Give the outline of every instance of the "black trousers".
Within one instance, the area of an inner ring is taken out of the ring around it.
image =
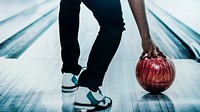
[[[94,16],[98,22],[100,26],[100,30],[94,43],[89,56],[87,64],[87,69],[83,72],[81,74],[79,78],[78,84],[81,86],[87,87],[94,91],[98,90],[98,87],[102,85],[103,79],[109,65],[120,43],[121,37],[123,30],[125,30],[122,15],[120,0],[61,0],[60,4],[59,21],[60,40],[61,44],[61,53],[63,64],[62,68],[62,72],[71,73],[78,75],[82,67],[78,64],[78,60],[80,55],[80,50],[78,41],[79,19],[80,5],[82,1],[92,12]],[[88,23],[89,25],[89,20]]]

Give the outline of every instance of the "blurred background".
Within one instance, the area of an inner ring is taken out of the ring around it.
[[[58,25],[57,21],[59,4],[59,0],[11,0],[1,0],[0,3],[0,58],[45,58],[60,59],[59,52],[60,52],[59,43]],[[200,51],[200,46],[199,48],[200,40],[200,16],[199,12],[200,2],[199,0],[145,0],[146,4],[148,20],[151,33],[153,39],[160,49],[170,57],[174,59],[194,59],[199,61]],[[138,32],[137,27],[134,20],[132,16],[128,5],[127,0],[122,0],[123,15],[126,25],[126,32],[124,32],[123,37],[122,44],[117,52],[120,52],[120,49],[128,51],[121,54],[124,54],[114,58],[127,59],[133,59],[138,58],[141,52],[140,43],[140,38]],[[81,43],[82,55],[82,59],[87,59],[88,54],[91,46],[95,38],[98,31],[98,26],[90,11],[82,4],[81,17],[81,21],[79,37],[79,42]],[[33,46],[32,45],[37,41],[35,40],[45,41],[44,44]],[[46,47],[48,43],[51,44],[48,48],[52,47],[51,51],[47,53]],[[43,38],[50,38],[48,39],[42,39],[45,32],[50,32]],[[34,53],[34,49],[38,49]],[[49,27],[54,27],[53,30]],[[55,35],[53,38],[51,34]],[[88,32],[87,34],[84,32]]]

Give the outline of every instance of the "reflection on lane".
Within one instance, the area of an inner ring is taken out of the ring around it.
[[[62,93],[62,112],[73,112],[74,103],[75,97],[75,93],[73,92],[71,93]]]
[[[138,110],[142,112],[142,111],[145,112],[143,111],[147,112],[151,111],[152,112],[157,112],[161,110],[165,112],[175,112],[175,107],[171,99],[166,95],[161,93],[159,94],[154,94],[148,93],[144,95],[139,99],[138,104],[138,105],[135,110]]]

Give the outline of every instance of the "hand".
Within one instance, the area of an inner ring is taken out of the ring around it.
[[[159,49],[151,39],[144,39],[146,40],[142,41],[142,45],[143,51],[142,56],[141,54],[140,59],[142,59],[146,57],[149,58],[153,58],[151,57],[156,58],[157,56],[161,56],[165,58],[167,57],[163,54],[164,53],[159,50]]]

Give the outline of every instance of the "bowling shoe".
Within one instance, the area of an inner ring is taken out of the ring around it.
[[[107,97],[108,96],[103,96],[102,92],[101,92],[99,88],[96,92],[91,91],[89,88],[85,87],[78,87],[80,88],[76,91],[75,95],[76,94],[75,98],[74,109],[76,110],[83,111],[81,110],[94,111],[98,111],[108,109],[110,106],[111,108],[112,102],[111,98]]]
[[[62,76],[62,85],[61,89],[62,87],[62,92],[66,92],[67,93],[76,91],[78,88],[78,78],[80,74],[81,73],[83,73],[81,72],[85,70],[85,67],[83,67],[78,75],[75,75],[71,73],[63,73]]]

